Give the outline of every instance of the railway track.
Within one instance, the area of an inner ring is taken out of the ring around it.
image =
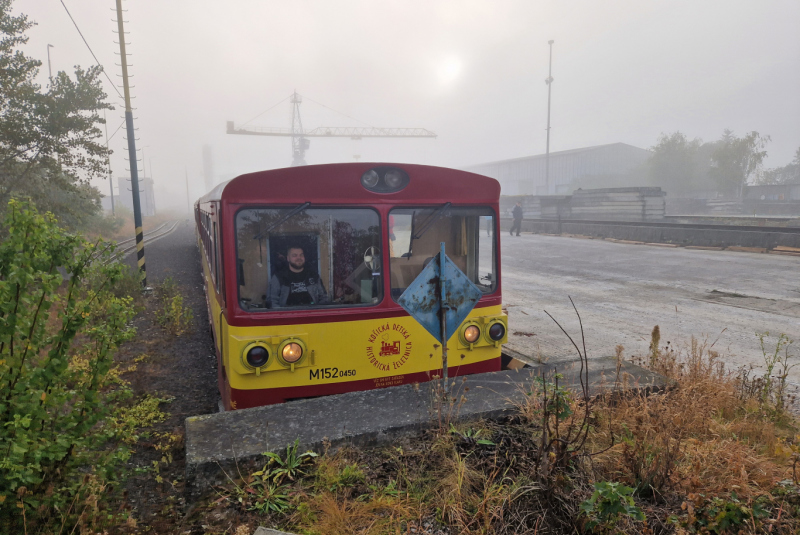
[[[180,219],[176,221],[169,221],[148,232],[144,233],[144,243],[151,243],[161,238],[166,236],[174,231],[180,223]],[[114,259],[120,259],[136,251],[136,237],[117,242],[117,249]]]
[[[165,236],[175,230],[180,221],[169,221],[144,234],[144,242],[153,241],[164,236]],[[136,250],[136,237],[117,242],[118,251],[117,252],[119,255],[124,256]],[[165,231],[165,227],[169,227]]]

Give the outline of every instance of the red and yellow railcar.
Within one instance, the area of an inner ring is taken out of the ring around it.
[[[436,340],[397,303],[398,298],[445,243],[448,255],[483,293],[475,308],[448,341],[450,377],[501,369],[501,344],[507,340],[507,317],[501,309],[498,203],[500,188],[496,180],[463,171],[428,166],[355,163],[298,167],[246,174],[218,186],[194,205],[211,324],[218,361],[218,382],[225,410],[240,409],[298,399],[426,381],[441,374],[441,349]]]

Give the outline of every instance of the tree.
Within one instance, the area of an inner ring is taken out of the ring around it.
[[[25,55],[19,48],[29,40],[25,34],[34,24],[24,14],[12,16],[11,9],[12,0],[0,0],[0,210],[4,210],[9,198],[16,196],[38,197],[43,200],[57,191],[55,198],[71,197],[73,201],[65,204],[81,204],[97,213],[99,206],[91,201],[99,196],[88,185],[92,177],[103,176],[109,152],[104,145],[97,142],[103,133],[98,126],[105,122],[99,113],[104,109],[114,109],[108,104],[99,79],[103,69],[96,65],[85,70],[76,66],[73,78],[63,72],[57,72],[44,92],[35,80],[42,62]],[[52,206],[39,206],[43,209],[52,209]]]
[[[778,184],[776,185],[787,184],[800,184],[800,148],[798,148],[795,154],[793,161],[785,166],[766,170],[756,179],[756,184],[763,185]]]
[[[684,195],[697,190],[708,189],[710,186],[708,177],[709,157],[709,149],[708,144],[704,144],[700,138],[690,140],[682,133],[678,131],[671,134],[662,134],[659,138],[657,144],[651,148],[652,154],[648,162],[648,173],[649,181],[652,185],[661,187],[672,194]]]
[[[721,139],[716,143],[711,155],[711,167],[710,174],[716,183],[719,192],[741,198],[744,187],[750,178],[759,170],[768,151],[763,150],[770,138],[769,136],[762,136],[754,130],[741,138],[735,136],[731,129],[726,129]]]

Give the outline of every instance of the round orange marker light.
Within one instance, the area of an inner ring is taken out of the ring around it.
[[[294,342],[290,342],[285,345],[282,350],[282,357],[284,361],[290,364],[297,362],[301,358],[303,354],[303,349],[299,344]]]
[[[478,340],[481,331],[477,326],[473,325],[469,325],[464,331],[464,339],[469,343],[473,343]]]

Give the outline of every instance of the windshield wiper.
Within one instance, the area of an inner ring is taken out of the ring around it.
[[[432,225],[442,217],[447,209],[451,206],[452,202],[447,202],[433,213],[423,225],[419,232],[415,234],[412,231],[412,240],[419,239],[430,229]]]
[[[267,235],[270,231],[284,223],[291,218],[300,213],[308,208],[311,204],[310,202],[306,202],[294,208],[276,222],[272,224],[266,229],[253,237],[253,239],[261,239]]]
[[[411,228],[408,252],[400,256],[405,258],[410,259],[412,255],[412,250],[414,238],[415,221],[415,217],[416,211],[412,212]]]
[[[447,202],[436,210],[425,222],[417,233],[414,232],[415,220],[415,211],[412,215],[412,223],[411,236],[409,246],[409,252],[402,256],[409,258],[413,255],[412,254],[413,241],[421,238],[432,226],[436,222],[444,215],[446,210],[451,206],[452,202]]]

